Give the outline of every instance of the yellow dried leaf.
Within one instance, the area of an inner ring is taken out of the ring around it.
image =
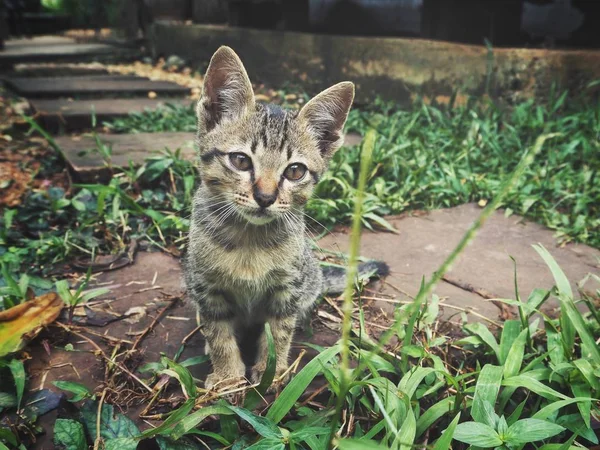
[[[48,293],[13,307],[5,311],[0,312],[0,357],[17,351],[22,348],[26,340],[30,340],[34,337],[41,331],[42,327],[51,323],[57,318],[64,305],[64,303],[56,293]]]

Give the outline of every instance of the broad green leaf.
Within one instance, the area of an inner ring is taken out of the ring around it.
[[[70,450],[87,450],[88,448],[82,423],[77,421],[68,419],[57,419],[54,426],[54,443],[59,449]]]
[[[8,366],[11,372],[16,389],[17,404],[17,408],[20,409],[21,404],[25,386],[25,381],[26,377],[23,362],[15,358],[14,358],[9,361]]]
[[[554,400],[558,398],[569,399],[569,397],[549,387],[537,380],[526,375],[517,375],[503,381],[502,386],[512,386],[525,388],[547,399]]]
[[[110,439],[104,442],[104,450],[136,450],[138,446],[139,441],[134,438],[117,438],[115,439]]]
[[[579,410],[584,423],[588,429],[591,429],[591,401],[582,401],[576,403]],[[591,397],[591,391],[589,386],[585,384],[580,383],[571,384],[571,389],[575,398],[582,398]]]
[[[12,445],[12,446],[17,447],[17,439],[16,437],[8,428],[0,427],[0,444],[2,440],[3,441],[4,441]]]
[[[156,441],[158,445],[160,450],[198,450],[198,444],[194,443],[186,442],[188,441],[182,440],[176,441],[166,436],[157,436]]]
[[[546,345],[551,362],[555,365],[558,365],[566,361],[564,344],[561,335],[556,331],[546,322],[546,335],[547,341]]]
[[[243,408],[233,406],[229,406],[229,409],[238,415],[242,419],[249,423],[260,435],[266,438],[274,438],[279,439],[283,438],[281,431],[274,422],[267,417],[259,416]]]
[[[329,434],[331,428],[327,427],[306,427],[304,428],[300,428],[290,433],[290,437],[291,436],[295,442],[301,441],[305,439],[310,436],[316,436]]]
[[[180,365],[187,368],[188,367],[201,364],[205,362],[209,361],[210,357],[207,355],[201,355],[196,357],[192,357],[180,362]]]
[[[452,441],[455,430],[460,419],[460,413],[458,413],[447,428],[436,442],[432,450],[450,450],[451,446],[451,441]]]
[[[115,412],[113,406],[109,404],[103,404],[100,419],[100,435],[105,440],[120,438],[134,438],[140,435],[139,430],[132,420],[121,414]],[[97,431],[97,423],[96,423],[98,408],[97,402],[88,401],[83,406],[81,410],[81,416],[92,441],[96,441]]]
[[[528,334],[528,330],[526,329],[521,331],[510,347],[510,350],[504,363],[504,379],[509,378],[518,374],[521,368],[524,355],[525,344],[526,344]]]
[[[412,398],[415,392],[421,383],[424,378],[431,373],[436,371],[433,368],[417,367],[416,368],[405,374],[398,385],[398,389],[406,394],[409,399]]]
[[[206,406],[180,420],[175,426],[172,433],[172,438],[178,439],[189,432],[204,420],[207,416],[216,415],[224,416],[235,414],[227,406],[221,405],[213,405],[211,406]]]
[[[413,412],[411,408],[408,408],[405,418],[397,435],[395,441],[394,439],[394,444],[399,444],[399,450],[410,450],[414,444],[416,431],[416,420]]]
[[[161,360],[168,368],[157,373],[161,374],[165,374],[178,380],[180,384],[185,397],[188,398],[195,398],[197,395],[197,389],[193,378],[188,369],[175,362],[163,357]]]
[[[534,414],[532,418],[543,420],[548,418],[554,414],[558,410],[566,406],[570,405],[574,403],[586,401],[595,401],[591,398],[573,398],[575,399],[560,400],[552,403],[544,407]]]
[[[481,371],[476,384],[471,411],[472,418],[477,422],[485,423],[486,416],[486,403],[489,405],[495,405],[497,396],[502,382],[503,371],[502,367],[486,364]]]
[[[520,321],[516,320],[508,320],[505,321],[500,339],[500,358],[499,360],[500,364],[504,364],[509,354],[510,349],[513,344],[515,340],[519,335],[522,329],[522,325]]]
[[[428,409],[421,415],[417,421],[417,430],[416,437],[418,438],[434,423],[443,416],[453,411],[456,398],[454,395],[441,400]]]
[[[579,370],[583,376],[589,384],[596,392],[600,392],[600,379],[594,374],[594,370],[590,362],[584,359],[579,359],[572,362]]]
[[[17,399],[16,395],[10,393],[4,392],[0,392],[0,409],[5,408],[9,408],[16,407],[18,402],[17,403]]]
[[[533,247],[540,256],[542,257],[552,273],[557,287],[560,293],[564,293],[567,297],[573,298],[573,294],[570,283],[568,279],[556,261],[544,246],[540,244],[534,244]]]
[[[501,355],[500,348],[495,338],[486,326],[478,322],[465,325],[465,329],[481,338],[483,342],[487,344],[494,352],[498,360],[501,361]]]
[[[321,370],[321,367],[328,362],[339,353],[339,345],[336,344],[322,352],[307,364],[290,382],[283,390],[279,396],[271,406],[266,416],[270,420],[275,423],[279,423],[290,410],[304,392],[308,386]]]
[[[269,323],[265,323],[264,331],[267,344],[268,352],[266,369],[262,376],[260,383],[256,388],[247,392],[244,404],[245,409],[253,410],[261,401],[264,397],[264,395],[272,383],[276,372],[276,353],[275,346]]]
[[[179,427],[183,421],[189,417],[188,415],[194,406],[194,399],[189,399],[182,405],[179,408],[172,412],[162,424],[155,428],[148,429],[141,434],[141,437],[147,438],[158,435],[168,434],[173,431],[173,428]]]
[[[244,448],[247,450],[285,450],[285,445],[280,439],[268,438],[263,438],[254,444]]]
[[[230,447],[232,444],[220,435],[214,432],[207,431],[195,429],[191,429],[186,434],[190,434],[211,438],[215,440],[221,444],[226,447]],[[172,435],[173,439],[179,439],[179,438]]]
[[[523,410],[528,400],[528,398],[524,398],[526,399],[519,403],[515,409],[507,419],[507,423],[509,426],[516,422],[520,417]]]
[[[582,343],[582,356],[586,358],[590,358],[595,364],[600,365],[600,349],[590,331],[581,314],[574,304],[572,297],[568,297],[559,293],[559,299],[561,303],[561,318],[566,314],[569,318],[575,330],[581,339]]]
[[[563,427],[547,421],[532,418],[519,420],[509,427],[506,436],[507,443],[514,445],[529,443],[550,438],[560,433],[566,429]]]
[[[388,447],[379,444],[373,441],[362,439],[352,439],[348,438],[346,439],[340,439],[336,441],[338,449],[343,450],[389,450]]]
[[[503,443],[496,431],[487,424],[476,422],[466,422],[458,425],[455,430],[453,438],[458,441],[479,447],[487,448],[500,446]]]
[[[60,389],[73,393],[73,397],[68,401],[73,402],[77,402],[82,400],[87,397],[91,397],[92,393],[87,387],[79,383],[67,381],[54,381],[53,384]]]

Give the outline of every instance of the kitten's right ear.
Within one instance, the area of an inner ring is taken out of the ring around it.
[[[240,59],[232,49],[222,45],[212,57],[203,82],[203,91],[202,96],[197,105],[198,124],[201,131],[208,132],[221,122],[238,118],[255,108],[255,102],[253,89],[245,69]]]

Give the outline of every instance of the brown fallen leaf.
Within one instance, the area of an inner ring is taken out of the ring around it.
[[[16,352],[22,348],[26,341],[33,338],[41,331],[42,327],[51,323],[57,318],[60,312],[64,308],[64,303],[56,293],[47,293],[34,299],[15,306],[5,311],[0,312],[0,357],[10,353]]]

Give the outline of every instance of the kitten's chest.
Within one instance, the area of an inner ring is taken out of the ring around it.
[[[222,252],[221,257],[214,261],[220,271],[226,274],[233,280],[243,280],[251,282],[254,284],[262,284],[277,267],[288,262],[283,254],[278,255],[272,251],[266,251],[254,248],[245,248],[241,247],[227,252]]]

